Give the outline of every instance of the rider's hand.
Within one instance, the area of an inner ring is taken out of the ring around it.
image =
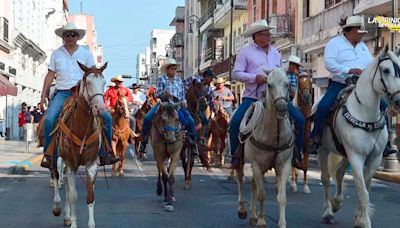
[[[362,70],[358,68],[354,68],[350,69],[348,73],[351,74],[358,76],[362,73]]]
[[[164,91],[163,94],[165,97],[169,97],[170,95],[169,91]]]
[[[256,78],[256,82],[257,84],[261,84],[266,83],[266,76],[264,75],[257,75]]]
[[[40,106],[40,111],[43,112],[44,112],[44,107],[46,100],[46,98],[44,97],[42,97],[40,103],[39,108]]]

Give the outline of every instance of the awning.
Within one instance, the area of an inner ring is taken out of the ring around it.
[[[17,88],[17,87],[12,84],[6,77],[0,74],[0,96],[7,96],[5,95],[17,96],[18,93]]]

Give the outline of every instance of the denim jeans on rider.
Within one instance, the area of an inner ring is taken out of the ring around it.
[[[245,114],[245,113],[252,103],[256,102],[257,100],[253,98],[243,98],[242,102],[238,108],[237,109],[231,120],[229,132],[230,141],[230,145],[232,158],[232,162],[233,162],[233,158],[239,143],[238,137],[240,124]]]
[[[304,143],[304,135],[305,123],[305,119],[303,115],[299,110],[298,108],[294,106],[292,102],[289,102],[288,105],[288,110],[290,117],[294,119],[295,123],[295,145],[296,155],[298,159],[300,158],[300,154]]]
[[[141,133],[141,137],[143,144],[147,144],[148,137],[150,133],[152,121],[154,118],[156,114],[156,112],[159,106],[158,102],[156,105],[152,107],[149,111],[144,117],[143,125]],[[196,141],[196,135],[194,119],[192,118],[190,114],[186,109],[182,108],[177,111],[182,113],[179,114],[179,118],[182,124],[188,128],[188,131],[194,141]]]
[[[56,122],[66,100],[72,95],[71,91],[59,91],[61,90],[55,92],[52,98],[49,106],[46,112],[45,118],[44,135],[44,151],[47,151],[49,145],[51,141],[52,137],[50,134],[53,130]],[[105,111],[103,114],[103,118],[106,136],[109,141],[111,147],[112,127],[112,118],[109,112]],[[57,150],[54,151],[53,159],[56,160],[58,156]],[[99,152],[99,156],[105,156],[103,149]]]

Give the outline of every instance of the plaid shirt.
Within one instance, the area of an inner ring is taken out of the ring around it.
[[[176,76],[171,80],[166,75],[162,75],[162,76],[158,78],[156,86],[157,96],[161,96],[162,95],[164,91],[168,91],[171,95],[175,97],[180,101],[186,101],[185,96],[185,90],[183,82],[181,78]]]
[[[289,91],[293,92],[295,94],[297,92],[298,82],[298,78],[295,74],[288,72],[287,71],[287,75],[289,83]]]

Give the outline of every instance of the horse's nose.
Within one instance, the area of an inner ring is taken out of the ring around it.
[[[289,109],[287,107],[287,103],[286,101],[282,99],[282,100],[277,101],[275,105],[276,107],[276,111],[279,112],[285,112]]]

